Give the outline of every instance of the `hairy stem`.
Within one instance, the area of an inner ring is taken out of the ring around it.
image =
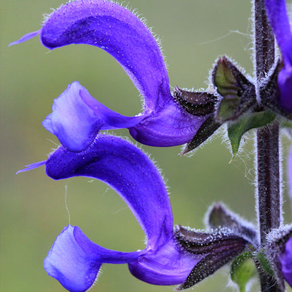
[[[257,208],[260,233],[260,241],[263,246],[266,241],[266,235],[271,229],[279,227],[281,222],[280,173],[279,138],[279,127],[278,122],[275,122],[268,126],[258,129],[256,137],[257,141],[257,164],[256,168],[257,174],[257,197],[258,201]],[[260,108],[261,107],[260,84],[273,65],[275,60],[275,46],[274,37],[268,21],[265,9],[265,0],[254,0],[254,21],[255,51],[255,65],[256,77],[257,99]],[[275,279],[262,271],[258,266],[261,288],[261,292],[282,292],[281,288],[275,283]]]
[[[281,221],[281,200],[280,177],[279,137],[279,126],[278,122],[274,122],[274,123],[266,127],[261,128],[257,130],[257,194],[258,202],[257,206],[258,210],[258,218],[260,233],[260,241],[262,246],[264,246],[266,241],[266,234],[270,232],[274,228],[279,228]],[[278,285],[273,277],[263,272],[258,265],[262,292],[282,292],[282,289]]]
[[[258,186],[257,191],[258,199],[260,235],[261,243],[265,245],[266,235],[272,228],[277,228],[280,226],[281,216],[280,185],[280,176],[279,153],[279,126],[278,121],[268,126],[257,130],[257,182]]]
[[[270,26],[267,16],[265,8],[265,0],[254,0],[254,25],[255,47],[255,65],[257,81],[257,86],[258,88],[262,80],[269,71],[273,65],[275,60],[275,46],[273,33]]]

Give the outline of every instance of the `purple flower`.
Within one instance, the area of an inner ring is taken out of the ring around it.
[[[292,205],[292,147],[291,147],[288,159],[288,170],[287,168],[288,174],[288,184],[289,190],[291,202]],[[289,131],[289,135],[291,138],[291,134]]]
[[[284,279],[286,280],[288,284],[292,287],[292,238],[291,238],[286,242],[285,249],[279,258],[281,263],[281,267]]]
[[[87,44],[101,48],[113,56],[127,73],[145,100],[143,113],[133,117],[126,117],[108,109],[90,96],[86,89],[75,82],[64,92],[55,104],[53,114],[48,117],[45,123],[46,128],[58,137],[64,134],[63,129],[56,125],[54,129],[49,124],[58,122],[61,118],[70,119],[70,115],[61,117],[61,113],[58,110],[58,103],[67,102],[78,107],[76,111],[84,111],[90,113],[90,117],[86,122],[86,129],[85,140],[79,139],[78,145],[71,145],[69,141],[67,147],[75,152],[85,149],[93,140],[96,134],[100,130],[123,128],[128,128],[132,136],[141,143],[153,146],[171,146],[180,145],[191,141],[199,128],[206,120],[208,116],[194,116],[185,111],[181,106],[177,104],[170,92],[168,76],[162,54],[156,41],[150,31],[142,21],[127,9],[110,1],[100,0],[81,0],[68,3],[55,11],[47,18],[41,30],[26,35],[12,44],[17,44],[25,41],[39,34],[42,44],[49,49],[53,49],[71,44]]]
[[[273,31],[275,35],[278,44],[281,52],[284,65],[278,76],[278,83],[281,95],[280,98],[280,104],[287,112],[292,112],[292,34],[287,11],[286,10],[286,5],[285,0],[265,0],[268,17]]]
[[[159,172],[149,158],[140,150],[129,142],[117,137],[99,134],[91,145],[84,151],[76,153],[61,147],[54,152],[46,161],[29,166],[26,171],[45,164],[47,176],[57,180],[78,176],[83,176],[101,180],[117,191],[128,205],[147,236],[147,244],[145,250],[132,252],[120,252],[106,249],[90,241],[77,226],[70,226],[65,227],[55,242],[44,261],[44,267],[48,274],[57,279],[68,291],[85,291],[91,287],[96,279],[102,263],[123,264],[127,263],[132,274],[139,279],[148,283],[159,285],[174,285],[183,283],[193,268],[205,255],[194,255],[183,250],[174,238],[172,212],[165,185]]]

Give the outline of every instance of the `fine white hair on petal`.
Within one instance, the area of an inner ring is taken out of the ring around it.
[[[147,20],[143,15],[139,13],[137,8],[135,8],[129,7],[129,3],[124,6],[124,2],[119,3],[116,1],[111,1],[118,5],[123,7],[130,11],[133,14],[146,26],[154,38],[158,46],[162,56],[166,69],[168,69],[168,64],[167,66],[166,58],[163,53],[165,52],[163,50],[161,38],[153,31],[153,27],[148,26],[148,24]]]
[[[168,68],[167,61],[166,63],[166,58],[163,53],[162,42],[161,44],[161,39],[158,35],[154,33],[152,27],[149,27],[147,23],[147,19],[139,13],[137,9],[135,8],[129,7],[129,3],[125,3],[124,1],[120,3],[116,1],[110,0],[104,0],[104,2],[111,2],[120,6],[126,9],[138,18],[147,28],[150,32],[154,38],[158,46],[162,56],[166,69]],[[42,27],[46,22],[56,10],[58,10],[64,6],[70,3],[81,1],[93,1],[91,0],[69,0],[66,4],[62,4],[57,8],[51,8],[51,12],[49,13],[44,13],[43,16]]]
[[[86,292],[90,291],[97,283],[99,278],[103,272],[102,270],[102,266],[101,266],[93,283],[90,287],[90,288],[85,291]]]

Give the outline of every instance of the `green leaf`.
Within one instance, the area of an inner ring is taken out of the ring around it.
[[[228,65],[233,65],[224,57],[219,59],[213,73],[213,81],[216,87],[218,92],[223,98],[219,105],[217,112],[216,119],[221,122],[225,121],[231,118],[236,110],[240,102],[240,98],[238,96],[239,87],[235,77],[232,71]]]
[[[231,280],[238,285],[239,289],[240,292],[245,292],[245,289],[246,285],[251,278],[256,274],[257,270],[255,266],[254,262],[252,259],[253,253],[251,252],[246,252],[235,258],[236,259],[232,262],[231,269]]]
[[[221,122],[227,121],[233,117],[240,103],[240,98],[236,96],[232,96],[234,97],[224,98],[220,103],[217,112],[216,119]]]
[[[222,97],[218,104],[216,113],[215,114],[215,120],[220,123],[231,120],[236,120],[240,117],[245,113],[255,107],[257,103],[256,98],[255,87],[253,83],[248,80],[245,76],[227,57],[223,56],[222,58],[219,58],[214,68],[212,75],[212,81],[218,92]]]
[[[263,112],[257,112],[243,118],[237,122],[228,125],[228,136],[231,143],[233,155],[234,156],[236,155],[239,149],[242,136],[247,132],[252,129],[262,127],[267,125],[271,123],[276,118],[276,114],[273,113],[269,111],[265,111]]]
[[[266,256],[263,252],[258,252],[256,255],[256,257],[258,260],[263,270],[270,275],[274,277],[275,275],[274,271],[270,262]]]
[[[227,59],[224,57],[218,60],[215,70],[213,78],[214,78],[214,84],[215,84],[220,95],[224,97],[235,97],[237,96],[238,88],[237,82],[235,77],[228,65]]]

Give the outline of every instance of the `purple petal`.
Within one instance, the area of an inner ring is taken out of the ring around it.
[[[283,108],[288,112],[292,112],[292,36],[291,39],[288,43],[287,48],[286,60],[284,58],[284,66],[282,70],[280,72],[278,76],[278,83],[281,95],[280,96],[280,103]]]
[[[148,252],[129,264],[129,268],[131,273],[136,277],[141,280],[148,283],[156,285],[175,285],[183,283],[186,279],[195,265],[201,260],[203,256],[196,256],[181,249],[174,240],[172,237],[171,239],[158,249]]]
[[[87,148],[92,142],[96,136],[99,130],[108,129],[106,130],[113,129],[130,127],[138,123],[144,116],[134,117],[125,117],[112,111],[94,99],[84,87],[77,82],[73,82],[54,102],[53,107],[53,112],[43,121],[43,125],[48,131],[57,136],[62,145],[72,151],[78,152]]]
[[[181,145],[191,141],[200,127],[205,121],[207,117],[197,117],[190,114],[185,111],[172,100],[158,111],[146,117],[138,124],[135,127],[129,128],[130,134],[139,142],[150,146],[167,147]]]
[[[89,0],[81,0],[70,2],[53,12],[48,18],[41,30],[27,35],[12,44],[22,42],[40,33],[42,43],[50,49],[65,46],[71,44],[87,44],[102,48],[110,54],[119,62],[145,99],[144,114],[133,117],[125,117],[110,110],[92,98],[87,91],[74,83],[63,93],[55,103],[52,114],[48,116],[43,125],[52,133],[58,137],[61,143],[71,151],[81,151],[88,147],[99,130],[122,128],[129,128],[132,136],[140,142],[147,145],[164,147],[181,145],[190,141],[207,117],[196,117],[189,114],[176,104],[170,92],[168,77],[163,58],[158,45],[150,31],[141,20],[128,10],[110,1],[99,0],[95,1]]]
[[[288,15],[286,8],[286,1],[284,0],[265,0],[267,14],[273,31],[275,35],[282,54],[285,61],[287,51],[287,46],[292,37]]]
[[[81,0],[68,3],[55,11],[49,16],[42,29],[41,38],[42,44],[50,49],[65,46],[71,44],[86,44],[95,46],[101,48],[113,56],[120,64],[129,76],[146,101],[145,106],[145,110],[154,109],[158,106],[162,106],[171,98],[168,77],[163,58],[157,43],[150,31],[142,21],[127,9],[109,1],[100,0],[96,1],[88,0]]]
[[[92,177],[105,182],[118,192],[128,205],[145,232],[148,240],[146,249],[139,253],[139,257],[134,253],[121,253],[110,251],[100,251],[101,247],[97,247],[78,231],[74,231],[75,240],[79,246],[97,262],[95,274],[102,263],[128,263],[131,273],[142,281],[159,285],[173,285],[183,283],[194,266],[201,258],[181,250],[173,238],[172,217],[170,204],[164,183],[158,171],[149,158],[133,145],[117,137],[104,135],[98,135],[90,147],[85,151],[77,153],[71,152],[62,147],[55,151],[46,162],[46,172],[52,179],[63,179],[75,176],[81,176]],[[61,255],[57,262],[65,256]],[[67,257],[75,256],[69,253]],[[88,260],[84,266],[88,267]],[[59,281],[63,278],[58,276]],[[80,258],[78,252],[76,257]]]
[[[286,0],[265,0],[268,17],[273,31],[280,49],[284,63],[284,67],[279,74],[278,79],[278,83],[280,90],[280,104],[287,112],[292,112],[292,34],[289,21],[288,14],[286,8]]]
[[[161,244],[168,241],[172,236],[172,214],[170,204],[165,186],[159,172],[149,158],[135,146],[117,137],[102,135],[98,135],[96,139],[90,147],[85,151],[78,153],[71,152],[62,147],[55,151],[46,162],[46,171],[49,176],[54,179],[63,179],[75,176],[83,176],[96,178],[106,183],[118,192],[118,193],[125,201],[134,214],[148,238],[148,247],[154,250]]]
[[[287,242],[285,247],[285,251],[281,254],[280,259],[281,264],[282,268],[282,272],[284,277],[288,284],[292,287],[292,238],[290,238]]]
[[[134,139],[144,144],[154,146],[174,146],[183,144],[190,141],[206,118],[204,117],[195,117],[183,110],[172,100],[161,109],[149,115],[140,115],[133,117],[129,117],[123,116],[109,109],[100,103],[91,96],[88,91],[77,82],[73,82],[54,102],[53,107],[53,112],[44,120],[43,125],[48,131],[57,136],[62,145],[71,151],[78,152],[87,148],[93,141],[99,130],[109,130],[123,128],[129,128],[130,132]]]
[[[103,121],[96,118],[92,109],[83,102],[81,97],[81,93],[89,94],[85,88],[81,87],[79,83],[75,82],[68,86],[65,92],[63,92],[61,96],[55,100],[52,108],[54,112],[45,118],[43,125],[48,131],[57,136],[62,145],[63,145],[72,151],[80,151],[87,147],[93,140],[103,124]]]
[[[77,226],[73,227],[69,225],[63,229],[62,233],[58,236],[53,246],[44,261],[44,267],[48,274],[56,279],[68,290],[72,292],[79,292],[88,290],[93,284],[97,277],[100,268],[103,263],[126,264],[134,260],[142,253],[140,252],[124,253],[106,249],[90,241]]]

